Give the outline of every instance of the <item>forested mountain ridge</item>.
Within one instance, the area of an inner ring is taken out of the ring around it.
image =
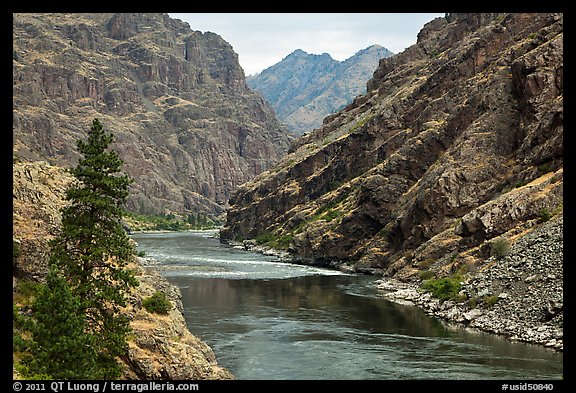
[[[291,53],[278,63],[266,69],[259,74],[247,77],[247,83],[253,89],[261,93],[274,109],[279,119],[286,123],[287,127],[297,134],[311,131],[321,125],[324,117],[339,110],[349,103],[357,96],[366,92],[366,83],[371,77],[380,59],[391,56],[392,52],[379,45],[371,45],[343,61],[334,60],[329,54],[315,55],[307,53],[299,49]]]
[[[115,147],[125,162],[127,173],[135,179],[129,203],[130,210],[148,214],[177,213],[201,213],[213,218],[221,218],[230,195],[239,185],[272,166],[286,151],[292,138],[280,125],[268,104],[246,86],[244,73],[231,46],[215,33],[194,31],[187,23],[172,19],[166,14],[87,14],[75,13],[33,14],[13,14],[13,152],[21,160],[46,160],[56,165],[70,166],[76,163],[75,141],[83,135],[93,118],[98,117],[106,129],[116,135]]]

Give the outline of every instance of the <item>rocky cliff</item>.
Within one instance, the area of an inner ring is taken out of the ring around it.
[[[375,272],[407,280],[418,279],[419,271],[429,269],[440,275],[449,275],[463,268],[471,272],[485,268],[493,240],[500,239],[512,244],[552,217],[563,214],[563,14],[517,13],[513,14],[450,14],[427,23],[419,33],[417,43],[399,54],[382,60],[367,85],[367,94],[358,97],[341,111],[324,119],[323,126],[300,139],[278,165],[246,184],[232,196],[226,224],[220,235],[223,241],[253,238],[260,234],[271,233],[302,263],[331,266],[356,271]]]
[[[234,379],[231,374],[217,364],[216,357],[209,346],[190,333],[185,322],[179,289],[171,285],[152,268],[146,267],[138,257],[130,266],[140,284],[127,299],[129,304],[125,311],[130,320],[132,331],[129,341],[129,352],[123,360],[125,365],[124,379],[158,380],[163,379],[179,380],[202,379]],[[64,199],[65,191],[73,178],[61,168],[53,166],[45,162],[20,162],[13,165],[13,243],[18,250],[13,261],[13,287],[16,295],[19,280],[31,279],[37,281],[42,281],[47,273],[49,253],[48,241],[56,235],[61,221],[59,209],[65,205]],[[142,301],[157,291],[163,291],[174,306],[168,315],[151,314],[142,307]],[[13,378],[18,379],[19,375],[15,373]]]
[[[231,193],[240,185],[271,166],[286,152],[291,138],[276,120],[273,111],[262,98],[247,88],[243,71],[231,46],[216,34],[193,31],[187,23],[169,18],[166,14],[104,14],[58,13],[54,14],[13,14],[13,152],[23,160],[45,160],[59,166],[74,166],[77,160],[75,141],[86,134],[93,118],[98,117],[106,129],[118,137],[114,147],[125,162],[125,171],[135,179],[128,208],[147,214],[199,212],[214,218],[221,217]]]
[[[334,60],[329,54],[315,55],[307,53],[299,49],[290,54],[278,63],[266,69],[257,75],[247,77],[247,83],[253,89],[261,93],[274,109],[279,119],[286,123],[287,127],[299,135],[311,131],[321,125],[324,117],[338,111],[348,104],[357,96],[366,92],[366,83],[370,78],[378,64],[380,59],[391,56],[392,52],[379,45],[373,45],[359,51],[354,55],[343,61]]]

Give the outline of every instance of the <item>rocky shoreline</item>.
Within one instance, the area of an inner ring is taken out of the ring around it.
[[[413,283],[402,282],[393,278],[383,278],[377,282],[377,288],[382,291],[382,296],[391,301],[418,305],[430,315],[444,320],[461,324],[487,332],[505,336],[511,340],[543,345],[558,351],[563,351],[563,217],[560,216],[521,238],[513,244],[508,255],[498,260],[493,257],[487,260],[483,268],[463,279],[460,294],[466,299],[462,302],[446,301],[442,302],[420,288],[420,283]],[[480,299],[485,296],[490,296],[494,303],[477,302],[470,299]]]
[[[293,262],[293,255],[288,252],[288,251],[276,249],[263,245],[256,244],[256,240],[251,239],[240,242],[232,241],[227,241],[226,243],[234,248],[257,253],[278,258],[286,262]]]

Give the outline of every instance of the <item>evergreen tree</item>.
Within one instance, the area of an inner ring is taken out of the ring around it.
[[[139,285],[133,274],[127,267],[127,263],[132,259],[136,251],[121,224],[121,219],[125,214],[124,205],[129,194],[129,187],[132,181],[127,175],[121,172],[122,161],[114,151],[107,151],[114,139],[113,135],[105,132],[99,120],[94,119],[86,141],[78,140],[77,147],[83,157],[75,168],[69,169],[77,181],[67,190],[66,199],[70,204],[62,210],[62,225],[60,233],[51,243],[51,263],[56,264],[68,281],[72,291],[81,301],[81,310],[86,315],[87,331],[99,339],[93,345],[97,345],[99,378],[117,378],[121,371],[116,359],[127,351],[126,337],[130,330],[128,318],[120,313],[120,308],[126,306],[126,295],[130,289]]]
[[[81,311],[81,301],[77,296],[73,295],[67,282],[57,271],[54,264],[47,275],[47,284],[43,286],[32,307],[34,317],[29,323],[29,330],[32,336],[29,342],[29,356],[24,362],[27,367],[27,374],[32,377],[39,375],[45,375],[55,379],[94,379],[96,368],[96,354],[94,348],[94,337],[86,332],[86,317]]]

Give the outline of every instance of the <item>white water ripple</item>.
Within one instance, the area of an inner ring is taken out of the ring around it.
[[[148,257],[159,261],[155,266],[163,275],[173,277],[177,276],[205,278],[255,279],[283,279],[313,275],[348,275],[344,272],[316,267],[285,262],[277,258],[243,250],[220,244],[219,240],[213,237],[214,231],[206,231],[207,233],[197,231],[193,232],[157,233],[148,233],[132,235],[134,239],[138,244],[138,249],[144,251]]]

